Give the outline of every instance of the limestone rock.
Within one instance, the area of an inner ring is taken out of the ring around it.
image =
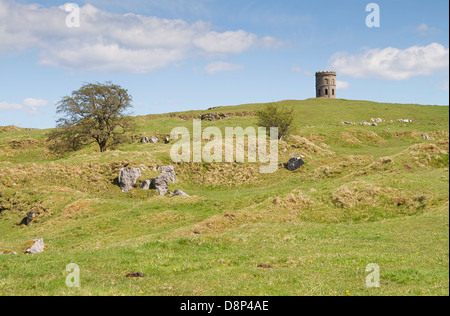
[[[149,138],[148,137],[144,137],[141,139],[141,143],[149,143]]]
[[[42,239],[36,239],[35,238],[34,243],[29,249],[25,251],[25,254],[35,254],[43,252],[45,248],[44,240]]]
[[[298,169],[304,165],[305,163],[302,158],[298,158],[294,157],[290,159],[287,164],[287,169],[290,171],[294,171]]]
[[[138,168],[131,168],[127,169],[123,167],[120,171],[119,178],[119,183],[121,190],[125,193],[131,190],[132,188],[136,183],[136,182],[141,175],[141,170]]]
[[[151,182],[150,180],[146,180],[144,181],[143,181],[140,187],[140,188],[144,190],[149,190],[150,188]]]
[[[171,196],[177,196],[190,197],[189,195],[184,192],[180,190],[175,190],[174,193],[171,194]]]
[[[152,179],[150,188],[156,190],[160,196],[164,196],[168,191],[169,181],[167,174],[164,174],[156,178]]]
[[[176,175],[174,167],[174,166],[169,165],[171,166],[165,166],[158,168],[158,171],[164,175],[167,175],[169,181],[173,183],[176,183]]]
[[[153,144],[158,143],[159,139],[155,136],[152,136],[150,139],[150,143],[152,143]]]

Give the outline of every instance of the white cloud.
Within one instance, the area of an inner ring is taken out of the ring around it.
[[[414,76],[427,76],[439,71],[448,71],[449,63],[449,49],[438,43],[433,43],[427,46],[413,46],[403,50],[390,47],[383,49],[372,49],[368,50],[363,54],[355,55],[351,55],[345,52],[337,53],[331,57],[329,62],[332,68],[336,70],[341,75],[346,75],[355,78],[369,78],[374,77],[386,80],[407,80]]]
[[[65,22],[69,13],[64,11],[65,6],[48,8],[37,5],[26,5],[4,0],[0,0],[0,51],[11,51],[27,49],[37,49],[40,53],[39,64],[49,66],[71,68],[97,72],[122,72],[145,73],[174,64],[192,56],[201,55],[225,56],[239,54],[255,48],[276,48],[281,44],[271,37],[260,37],[242,30],[219,32],[212,31],[213,26],[204,22],[189,23],[182,20],[172,20],[133,14],[122,15],[102,10],[88,4],[80,8],[80,28],[67,28]]]
[[[25,112],[29,114],[39,114],[40,112],[40,108],[49,106],[51,105],[48,101],[41,99],[27,98],[26,97],[21,104],[4,102],[0,102],[0,111],[21,111]]]
[[[234,64],[223,62],[215,62],[208,64],[205,68],[206,72],[209,74],[214,74],[218,72],[222,72],[240,70],[244,68],[242,65]]]
[[[350,86],[351,85],[347,82],[338,80],[336,82],[336,86],[338,90],[344,90],[349,88]]]
[[[414,30],[420,35],[425,36],[432,35],[436,34],[440,32],[440,30],[434,27],[431,27],[424,23],[420,25]]]

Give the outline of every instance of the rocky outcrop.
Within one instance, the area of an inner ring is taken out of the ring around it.
[[[44,240],[42,239],[36,239],[32,241],[34,241],[34,244],[28,249],[23,253],[27,254],[35,254],[43,252],[45,248]]]
[[[119,184],[121,189],[123,193],[129,192],[136,183],[136,182],[141,175],[141,170],[138,168],[131,168],[125,169],[127,168],[123,168],[121,169],[120,170],[119,179]]]
[[[168,192],[169,180],[167,174],[164,174],[156,178],[152,179],[150,188],[156,190],[160,196],[164,196]]]
[[[153,135],[150,139],[150,143],[153,144],[158,143],[159,140],[158,137],[154,136]]]
[[[141,139],[141,143],[149,143],[149,138],[148,137],[144,137]]]
[[[176,175],[174,167],[174,166],[169,165],[171,166],[167,166],[159,167],[158,170],[161,174],[166,175],[169,181],[173,183],[176,183]]]

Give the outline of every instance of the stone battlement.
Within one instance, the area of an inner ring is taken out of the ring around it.
[[[336,72],[332,71],[319,71],[321,72],[316,72],[316,75],[336,75]]]

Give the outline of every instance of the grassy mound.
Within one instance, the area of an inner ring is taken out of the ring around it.
[[[105,295],[290,295],[357,295],[448,295],[449,107],[373,103],[363,101],[310,99],[302,101],[288,100],[278,104],[294,107],[297,113],[295,134],[279,143],[279,163],[286,163],[292,155],[303,155],[306,165],[293,173],[281,166],[274,174],[261,174],[257,163],[172,163],[169,154],[172,144],[141,144],[139,138],[169,135],[173,127],[187,127],[192,133],[192,120],[205,114],[224,113],[220,120],[202,122],[202,128],[218,126],[224,135],[226,127],[256,127],[255,112],[263,108],[265,104],[251,104],[207,110],[144,116],[132,118],[135,130],[129,142],[103,154],[94,146],[59,156],[50,153],[46,139],[49,130],[32,130],[10,127],[0,128],[0,248],[20,255],[0,255],[0,294]],[[178,182],[169,186],[170,192],[180,188],[192,198],[159,196],[152,190],[139,190],[141,182],[158,176],[157,166],[175,165]],[[141,168],[143,174],[130,192],[122,193],[116,182],[120,168]],[[366,264],[375,262],[382,267],[382,287],[377,290],[364,288]],[[82,272],[82,288],[70,289],[65,286],[65,266],[72,262],[79,264]],[[35,256],[22,255],[25,242],[44,237],[47,251]],[[18,225],[30,210],[38,216],[30,225]],[[138,280],[125,280],[124,275],[139,270],[147,276]],[[376,126],[358,125],[372,118],[384,119]],[[412,123],[397,122],[401,118],[411,119]],[[344,121],[357,123],[348,126]]]

